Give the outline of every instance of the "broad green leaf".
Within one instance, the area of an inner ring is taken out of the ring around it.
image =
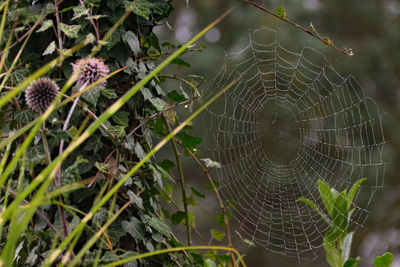
[[[184,147],[189,149],[192,150],[199,144],[201,143],[202,139],[198,137],[192,136],[188,134],[185,132],[181,132],[176,135],[180,140],[181,140]]]
[[[48,55],[53,53],[55,51],[56,47],[55,41],[52,41],[47,47],[43,53],[42,55],[45,56],[43,55]]]
[[[96,107],[98,100],[98,99],[100,95],[100,89],[95,87],[90,90],[89,90],[82,94],[82,98],[91,104],[95,107]]]
[[[318,180],[318,188],[320,196],[323,202],[326,209],[331,216],[332,214],[332,209],[334,204],[336,200],[333,195],[331,191],[331,189],[326,183],[321,180]]]
[[[211,229],[211,233],[214,239],[216,239],[216,240],[221,242],[224,238],[226,234],[218,231],[219,230]]]
[[[112,89],[104,88],[104,89],[100,91],[103,96],[109,99],[117,98],[118,96],[115,91],[116,90]]]
[[[331,225],[331,223],[330,221],[325,214],[321,212],[319,208],[317,207],[315,203],[310,200],[306,198],[300,198],[295,201],[297,202],[302,202],[306,204],[313,209],[316,213],[320,215],[323,220],[329,225]]]
[[[278,6],[276,10],[276,13],[278,16],[286,19],[287,18],[287,14],[284,7],[280,6]]]
[[[212,260],[210,259],[205,259],[204,263],[204,267],[217,267],[216,263]]]
[[[171,215],[171,220],[172,224],[177,225],[181,223],[185,218],[185,212],[181,211],[179,211],[175,212],[175,213]],[[183,225],[184,223],[183,221]]]
[[[100,227],[106,221],[108,217],[108,213],[107,209],[103,208],[100,208],[93,217],[93,221],[95,221]]]
[[[35,32],[41,32],[45,31],[53,26],[53,21],[51,20],[45,20],[42,24],[42,26]]]
[[[157,163],[157,165],[158,165],[168,172],[175,167],[175,164],[171,161],[167,159],[165,159],[161,162]]]
[[[140,51],[140,44],[138,39],[136,35],[131,31],[126,31],[122,36],[123,41],[127,43],[132,51],[133,51],[136,57]]]
[[[363,178],[359,180],[352,186],[347,195],[348,203],[348,209],[350,209],[351,204],[360,186],[366,179],[367,178]]]
[[[28,109],[22,109],[24,110],[19,110],[15,111],[13,115],[15,120],[24,124],[27,124],[33,120],[34,116],[32,112]]]
[[[136,142],[134,146],[134,151],[138,158],[141,160],[146,156],[146,152],[145,152],[140,144],[141,143]]]
[[[78,33],[81,27],[81,25],[69,25],[62,23],[60,23],[60,30],[64,33],[70,38],[76,38],[78,37]]]
[[[391,264],[393,260],[393,254],[390,252],[386,252],[384,255],[376,257],[374,261],[374,267],[387,267],[391,266]]]
[[[171,232],[169,226],[162,221],[156,217],[151,217],[147,215],[144,215],[145,220],[147,221],[149,225],[160,233],[167,237],[169,237]]]
[[[129,126],[129,116],[128,118],[129,113],[125,111],[120,110],[111,117],[114,122],[120,125],[125,126]]]
[[[180,65],[181,66],[190,67],[191,65],[187,62],[179,58],[175,58],[171,63],[172,64]]]
[[[118,138],[123,138],[125,135],[126,134],[125,131],[126,126],[116,125],[117,126],[112,126],[108,127],[108,131],[113,134]]]
[[[146,0],[136,0],[132,3],[133,7],[133,12],[138,15],[146,19],[147,21],[149,18],[149,16],[151,12],[151,9],[153,5],[152,3]]]
[[[346,261],[343,266],[344,267],[358,267],[358,263],[360,262],[360,257],[356,257],[358,258],[351,258]]]
[[[138,240],[144,240],[145,238],[144,224],[141,221],[134,217],[132,217],[131,216],[130,221],[123,220],[121,223],[123,230],[131,235],[133,239]]]
[[[167,95],[170,100],[174,102],[181,102],[185,100],[186,100],[185,96],[181,94],[180,94],[175,90],[172,91],[167,94]]]

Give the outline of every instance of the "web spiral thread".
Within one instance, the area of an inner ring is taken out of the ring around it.
[[[382,127],[382,116],[376,104],[364,91],[352,76],[342,77],[319,52],[309,47],[304,47],[297,53],[284,48],[278,40],[276,32],[266,27],[249,33],[249,43],[240,51],[226,56],[226,61],[207,93],[212,94],[242,74],[240,81],[207,110],[208,134],[206,139],[207,147],[214,159],[222,164],[222,168],[213,170],[212,175],[219,183],[221,196],[237,223],[242,236],[271,251],[300,258],[314,254],[315,249],[321,247],[323,235],[330,228],[319,215],[303,203],[296,202],[300,198],[308,198],[314,202],[325,212],[317,187],[318,178],[339,191],[349,188],[359,178],[368,177],[355,199],[354,212],[350,220],[353,227],[362,226],[368,214],[367,208],[375,191],[382,186],[385,167],[383,157],[384,137]],[[364,203],[362,208],[358,203]]]

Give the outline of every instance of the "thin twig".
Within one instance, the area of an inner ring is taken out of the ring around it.
[[[95,31],[96,35],[96,42],[98,43],[100,39],[100,37],[99,30],[92,17],[92,12],[90,9],[88,12],[89,15],[88,18]],[[83,1],[81,0],[79,0],[80,3],[82,7],[86,10],[87,10]]]
[[[179,177],[181,189],[181,193],[182,195],[185,214],[186,223],[187,237],[187,242],[190,247],[191,245],[191,230],[189,218],[189,214],[188,207],[187,198],[184,179],[182,166],[179,153],[176,144],[174,137],[173,139],[172,137],[171,142],[173,148],[176,160]],[[166,119],[163,117],[167,130],[167,134],[170,134],[171,130],[171,129]]]
[[[60,23],[59,11],[58,6],[59,2],[58,0],[54,0],[55,10],[56,21],[57,27],[56,25],[57,32],[57,36],[59,47],[59,51],[60,55],[62,54],[63,46],[62,36],[61,34],[60,25],[61,21]],[[62,57],[59,64],[61,67],[62,63]]]
[[[309,29],[305,28],[298,24],[284,17],[278,15],[274,12],[264,7],[252,2],[248,0],[243,0],[250,5],[255,7],[263,11],[268,13],[273,16],[294,26],[303,31],[309,34],[315,38],[319,40],[326,45],[331,47],[337,50],[343,54],[349,56],[353,56],[354,54],[351,49],[343,49],[339,48],[332,43],[329,39],[325,39],[311,29]]]
[[[221,198],[218,190],[219,190],[215,185],[210,175],[209,176],[209,171],[201,162],[197,157],[191,150],[186,148],[186,150],[193,159],[202,170],[204,174],[209,181],[212,186],[219,204],[224,219],[227,238],[229,247],[233,248],[232,244],[229,226],[229,221],[226,213],[226,209]],[[231,251],[231,260],[233,264],[235,261],[233,253]],[[178,141],[178,142],[182,147],[182,143]]]

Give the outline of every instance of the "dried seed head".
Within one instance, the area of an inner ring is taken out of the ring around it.
[[[58,93],[59,88],[55,82],[50,79],[46,78],[39,78],[30,84],[27,89],[25,93],[25,98],[28,105],[31,110],[35,112],[44,112],[50,105],[56,97]]]
[[[77,86],[82,87],[86,82],[87,85],[91,84],[108,75],[109,69],[107,65],[105,64],[103,59],[93,58],[88,60],[82,59],[78,60],[75,64],[71,64],[73,68],[74,73],[80,70],[77,80]],[[101,82],[98,84],[104,87],[106,84],[106,80]]]

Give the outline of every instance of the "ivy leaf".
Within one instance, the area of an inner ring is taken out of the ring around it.
[[[76,38],[78,37],[78,33],[81,27],[81,25],[69,25],[62,23],[60,23],[60,30],[64,33],[70,38]]]
[[[151,217],[147,215],[144,215],[145,220],[147,221],[150,226],[160,233],[167,237],[170,237],[171,230],[167,224],[161,220],[156,217]]]
[[[100,226],[106,221],[108,217],[108,213],[107,209],[106,209],[102,207],[97,211],[93,217],[93,220]]]
[[[103,88],[105,89],[101,90],[101,95],[102,95],[108,99],[113,99],[118,97],[118,96],[115,91],[114,89]]]
[[[374,261],[374,267],[389,267],[391,264],[393,260],[393,254],[389,252],[386,252],[384,255],[376,257]]]
[[[141,160],[146,156],[146,154],[141,145],[139,144],[141,143],[136,142],[134,146],[134,151],[138,158]]]
[[[287,18],[287,14],[284,7],[280,6],[278,6],[276,12],[276,14],[280,17],[285,19]]]
[[[111,133],[112,133],[118,138],[123,138],[125,135],[125,130],[126,126],[116,125],[117,126],[112,126],[108,127],[108,131]]]
[[[182,133],[178,133],[176,136],[181,140],[184,147],[189,149],[192,150],[199,144],[201,143],[202,139],[198,137],[192,136],[188,134],[185,132],[180,132]]]
[[[73,18],[70,20],[74,20],[80,17],[88,14],[88,10],[84,7],[80,5],[73,7]]]
[[[140,44],[138,39],[136,35],[131,31],[127,31],[122,37],[123,41],[127,43],[132,51],[133,51],[136,57],[140,51]]]
[[[94,106],[96,106],[98,101],[98,99],[100,95],[100,90],[97,88],[95,87],[90,90],[82,94],[82,98]]]
[[[17,110],[14,114],[14,118],[15,120],[24,124],[28,124],[33,118],[34,117],[32,112],[30,110],[26,109],[22,110]]]
[[[95,162],[95,167],[102,173],[107,173],[109,172],[110,164],[106,164],[99,162]]]
[[[52,41],[47,47],[43,53],[42,55],[45,56],[43,55],[48,55],[53,53],[55,51],[56,47],[55,41]]]
[[[129,124],[129,119],[128,117],[129,113],[125,111],[119,111],[113,115],[112,118],[113,121],[118,124],[127,127]]]
[[[167,95],[170,100],[174,102],[181,102],[185,100],[186,100],[185,96],[181,94],[179,94],[176,90],[172,90],[174,91],[168,93]]]
[[[133,12],[138,15],[146,19],[147,20],[149,19],[149,15],[150,15],[153,4],[146,0],[136,0],[132,3],[133,7]]]
[[[220,242],[223,240],[226,234],[218,231],[214,229],[211,229],[211,234],[213,237],[215,239]]]
[[[32,146],[28,148],[27,153],[27,158],[32,162],[40,161],[44,160],[44,149],[42,145],[35,145],[37,146]]]
[[[50,28],[51,26],[52,28],[53,22],[52,20],[47,20],[43,22],[42,25],[36,32],[43,32]]]
[[[145,239],[145,235],[144,226],[142,222],[136,218],[131,216],[130,221],[123,220],[121,223],[123,230],[132,236],[133,239],[138,240],[136,239],[143,240]]]

